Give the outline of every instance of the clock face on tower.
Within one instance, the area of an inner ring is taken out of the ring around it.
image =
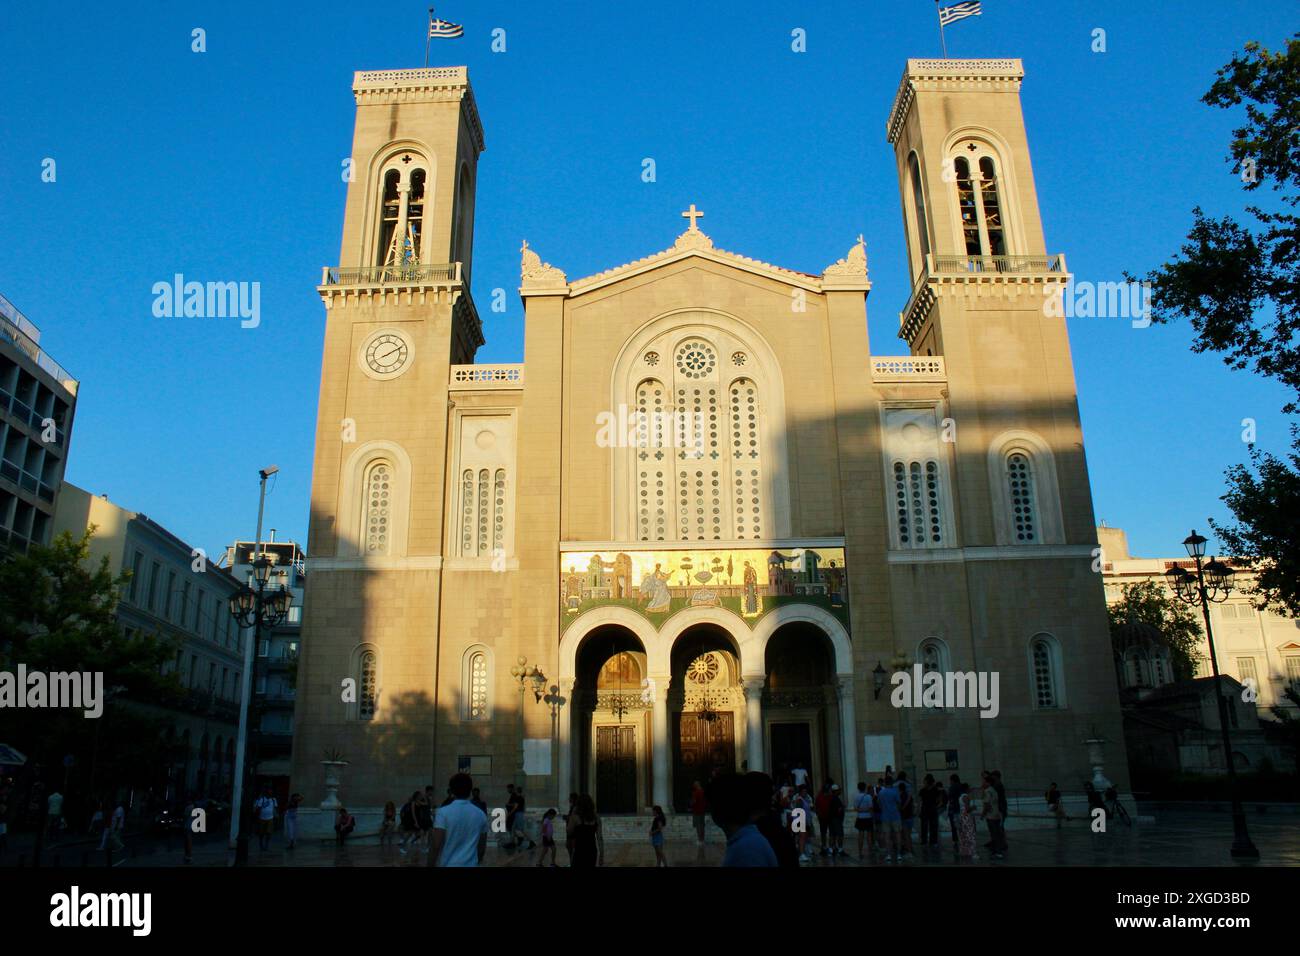
[[[411,343],[405,334],[391,329],[372,333],[364,342],[359,357],[362,368],[371,378],[384,379],[394,378],[404,372],[409,365],[413,351]]]

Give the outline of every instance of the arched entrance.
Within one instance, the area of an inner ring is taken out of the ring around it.
[[[615,623],[596,628],[583,639],[576,656],[576,679],[571,717],[578,732],[578,776],[582,790],[592,794],[601,814],[632,814],[649,804],[651,791],[649,743],[651,703],[644,691],[643,682],[647,672],[647,655],[644,647],[632,631]]]
[[[714,624],[700,624],[686,630],[674,643],[671,650],[671,680],[667,706],[672,714],[673,770],[672,807],[679,812],[687,812],[693,781],[705,784],[718,772],[739,770],[737,757],[745,716],[745,704],[741,681],[739,651],[726,631]]]
[[[833,646],[824,631],[810,622],[796,621],[780,626],[770,637],[765,648],[763,706],[764,726],[767,745],[765,760],[774,779],[780,780],[799,765],[811,774],[814,789],[829,776],[839,778],[842,772],[839,750],[838,693]],[[846,792],[857,781],[840,781]]]

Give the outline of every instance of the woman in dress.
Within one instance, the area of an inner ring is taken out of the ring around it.
[[[586,793],[579,797],[574,814],[577,820],[574,830],[574,838],[573,867],[592,867],[604,864],[604,848],[600,822],[593,799]]]
[[[969,792],[963,792],[960,798],[960,814],[958,822],[958,856],[966,857],[973,861],[978,860],[976,849],[976,819],[971,809]]]
[[[655,805],[653,809],[653,818],[650,830],[650,839],[655,852],[656,860],[656,868],[668,866],[664,853],[664,832],[668,823],[662,807]]]

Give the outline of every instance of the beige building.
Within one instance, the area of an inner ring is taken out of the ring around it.
[[[1254,598],[1246,592],[1254,583],[1250,571],[1240,570],[1234,576],[1234,589],[1223,603],[1211,604],[1210,615],[1220,673],[1232,677],[1244,686],[1255,688],[1258,717],[1268,720],[1276,719],[1272,708],[1281,707],[1300,717],[1294,705],[1283,696],[1288,685],[1300,691],[1300,619],[1288,618],[1254,606]],[[1103,572],[1107,602],[1113,604],[1120,600],[1125,585],[1146,581],[1166,584],[1165,574],[1175,564],[1190,568],[1193,564],[1186,556],[1157,559],[1131,557],[1124,530],[1103,526],[1096,530],[1103,550]],[[1202,642],[1198,651],[1197,678],[1212,676],[1208,644],[1204,639],[1202,623]],[[1199,625],[1203,621],[1200,607],[1192,607]]]
[[[473,365],[483,334],[470,290],[477,162],[485,139],[465,68],[356,73],[355,180],[348,189],[339,268],[326,268],[319,290],[327,313],[317,433],[293,782],[311,804],[335,804],[321,765],[327,750],[347,759],[337,796],[364,814],[465,767],[497,804],[507,782],[524,782],[534,807],[590,791],[605,814],[681,808],[691,783],[721,768],[778,770],[796,765],[852,785],[891,766],[970,779],[992,766],[1037,806],[1049,781],[1076,792],[1093,771],[1085,738],[1105,738],[1105,772],[1125,791],[1127,775],[1101,579],[1093,569],[1094,523],[1065,320],[1044,306],[1069,280],[1063,257],[1045,247],[1019,98],[1020,60],[909,60],[888,118],[908,238],[913,290],[900,315],[907,355],[874,354],[867,337],[867,246],[847,240],[844,258],[810,274],[715,248],[693,206],[664,228],[669,247],[589,277],[571,278],[523,244],[520,290],[527,316],[523,365]],[[893,707],[889,671],[915,664],[924,672],[998,675],[997,716],[986,720],[971,706]]]

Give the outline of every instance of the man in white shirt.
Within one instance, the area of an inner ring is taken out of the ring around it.
[[[458,773],[450,779],[449,786],[453,801],[437,809],[433,826],[432,843],[429,856],[429,865],[444,867],[477,867],[484,858],[489,827],[487,815],[470,801],[473,784],[469,774]]]
[[[278,803],[274,797],[270,786],[266,786],[261,797],[256,800],[254,806],[257,816],[259,847],[263,851],[268,850],[273,830]]]
[[[794,786],[796,790],[809,782],[809,774],[801,762],[796,762],[795,767],[791,770]]]

